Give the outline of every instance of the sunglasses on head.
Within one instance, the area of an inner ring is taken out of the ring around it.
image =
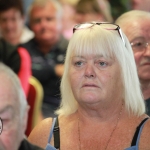
[[[79,24],[75,25],[73,29],[73,33],[77,30],[88,28],[90,28],[95,25],[100,25],[104,27],[104,29],[109,30],[117,30],[125,46],[125,41],[123,37],[123,35],[121,29],[118,25],[112,23],[102,22],[101,23],[97,22],[89,22],[91,23],[87,23]]]

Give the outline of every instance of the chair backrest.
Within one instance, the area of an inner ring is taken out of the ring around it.
[[[28,82],[31,76],[31,60],[30,56],[28,52],[25,48],[21,47],[18,47],[18,52],[21,60],[20,65],[20,69],[18,73],[18,76],[21,82],[21,84],[26,95],[26,96],[28,95],[29,87],[29,82]]]
[[[28,104],[30,107],[28,118],[28,123],[26,133],[27,137],[28,136],[37,123],[40,121],[41,113],[42,115],[41,111],[41,108],[43,100],[43,88],[41,84],[35,77],[31,76],[29,80],[29,83],[30,85],[27,98]]]

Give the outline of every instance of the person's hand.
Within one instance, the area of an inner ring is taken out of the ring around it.
[[[64,69],[64,65],[63,64],[59,64],[55,66],[55,72],[57,76],[61,77],[63,75]]]

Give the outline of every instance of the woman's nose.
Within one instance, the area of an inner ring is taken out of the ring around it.
[[[90,78],[94,78],[96,75],[94,68],[95,67],[91,64],[87,64],[85,68],[85,77]]]

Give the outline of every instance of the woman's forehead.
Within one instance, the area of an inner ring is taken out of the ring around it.
[[[110,58],[114,58],[114,55],[112,51],[107,49],[100,48],[94,49],[87,48],[85,49],[76,49],[73,51],[72,58],[74,56],[81,57],[88,56],[101,57]]]

